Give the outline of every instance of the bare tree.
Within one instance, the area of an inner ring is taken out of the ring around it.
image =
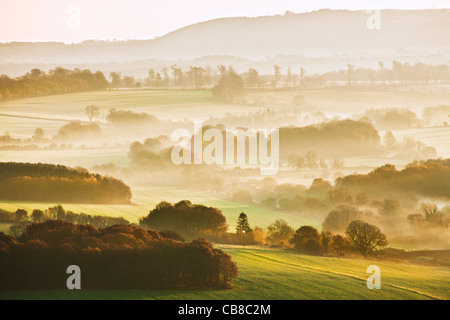
[[[276,88],[277,87],[280,76],[280,73],[281,67],[277,65],[275,65],[273,66],[274,70],[274,74],[275,78],[274,83],[274,88]]]
[[[167,68],[163,68],[162,71],[164,78],[164,84],[165,88],[168,88],[169,86],[170,79],[169,75],[168,70]]]
[[[97,106],[93,105],[90,105],[86,107],[85,110],[84,110],[90,121],[91,122],[92,122],[94,118],[98,118],[99,114],[99,108]]]
[[[352,78],[354,70],[354,65],[349,64],[347,65],[348,69],[348,86],[350,87],[352,84]]]
[[[300,68],[300,86],[304,86],[304,77],[306,73],[305,69],[304,68]]]

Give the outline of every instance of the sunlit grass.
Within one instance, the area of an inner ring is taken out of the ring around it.
[[[147,215],[160,201],[166,201],[174,203],[183,200],[189,200],[193,203],[216,207],[222,210],[230,227],[230,231],[233,231],[240,213],[245,212],[248,216],[252,226],[266,227],[278,219],[284,219],[291,225],[297,228],[303,225],[312,225],[318,228],[321,226],[321,221],[302,216],[300,213],[294,213],[263,208],[249,204],[243,204],[238,202],[222,199],[209,193],[198,191],[186,190],[167,187],[132,188],[133,197],[132,199],[133,205],[107,205],[79,204],[62,203],[63,207],[68,210],[78,213],[82,212],[87,214],[117,217],[123,217],[132,222],[137,223],[141,217]],[[14,211],[18,209],[26,209],[30,214],[33,209],[44,210],[59,203],[12,202],[5,202],[0,201],[0,208],[7,210]]]
[[[232,255],[239,268],[239,276],[234,281],[234,289],[228,290],[202,290],[184,291],[178,290],[156,291],[135,291],[131,290],[123,291],[87,290],[75,291],[33,291],[0,293],[0,299],[157,299],[233,299],[237,300],[252,299],[284,299],[288,300],[307,299],[434,299],[439,298],[450,299],[450,269],[442,267],[432,267],[381,261],[329,258],[300,255],[294,252],[277,249],[253,248],[222,246],[221,248]],[[369,276],[366,272],[368,265],[377,264],[381,270],[381,290],[369,290],[366,285],[366,281]]]

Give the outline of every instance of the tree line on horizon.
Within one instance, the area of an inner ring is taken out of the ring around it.
[[[146,78],[137,80],[132,76],[123,76],[118,71],[110,74],[112,88],[126,87],[136,87],[183,88],[199,89],[204,88],[211,88],[222,85],[227,75],[233,77],[232,86],[250,89],[273,89],[286,87],[291,88],[315,89],[322,88],[327,83],[335,84],[341,82],[350,87],[358,81],[375,83],[380,82],[391,84],[400,84],[407,85],[411,84],[450,81],[450,65],[441,64],[435,65],[418,62],[414,64],[393,60],[391,68],[387,67],[385,62],[379,61],[376,68],[358,68],[352,64],[348,64],[346,69],[330,71],[319,74],[308,74],[306,69],[302,67],[295,71],[289,65],[284,68],[278,65],[273,65],[273,74],[260,74],[256,68],[251,67],[245,72],[236,72],[233,66],[217,65],[215,69],[210,66],[190,66],[186,71],[174,64],[170,68],[164,67],[159,71],[153,68],[149,70]],[[217,87],[217,92],[224,89]]]
[[[282,66],[273,65],[273,75],[261,74],[255,68],[251,67],[245,72],[238,73],[232,66],[219,65],[215,68],[209,66],[190,66],[186,71],[175,64],[169,67],[163,67],[160,71],[150,68],[146,78],[138,79],[129,75],[123,75],[119,72],[113,72],[109,74],[109,83],[104,74],[100,71],[93,73],[89,70],[82,70],[78,69],[70,70],[59,67],[46,72],[36,68],[22,76],[12,79],[5,75],[0,75],[0,101],[16,99],[28,97],[86,91],[101,90],[108,88],[130,88],[143,87],[170,88],[213,89],[213,94],[216,98],[233,101],[236,95],[242,94],[243,89],[273,89],[282,88],[319,89],[324,87],[326,83],[334,85],[339,82],[343,82],[350,87],[357,81],[374,83],[379,82],[390,84],[408,85],[421,83],[426,84],[431,82],[440,83],[450,80],[450,66],[445,64],[435,65],[418,62],[414,64],[394,60],[390,69],[386,67],[386,62],[379,61],[377,68],[357,68],[352,64],[348,64],[346,69],[331,71],[320,74],[313,74],[307,75],[306,69],[302,67],[295,71],[288,65],[284,75]]]
[[[92,73],[89,69],[83,70],[78,69],[70,70],[58,67],[53,70],[48,71],[47,73],[39,69],[34,69],[22,76],[12,79],[5,75],[0,75],[0,101],[4,101],[30,97],[69,93],[86,91],[103,90],[109,85],[103,73],[99,71]]]

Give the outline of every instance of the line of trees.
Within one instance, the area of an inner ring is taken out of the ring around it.
[[[0,232],[0,290],[49,289],[66,289],[66,268],[71,265],[78,265],[82,271],[81,286],[86,289],[182,289],[205,288],[231,288],[231,280],[237,276],[238,270],[230,255],[221,250],[215,248],[207,240],[195,240],[189,243],[185,243],[162,237],[158,232],[131,226],[120,225],[99,229],[89,225],[76,225],[68,222],[56,221],[48,221],[43,223],[30,225],[20,237],[15,238]]]
[[[145,113],[138,113],[128,110],[117,110],[113,108],[109,110],[106,119],[109,123],[115,126],[122,127],[151,126],[160,125],[160,120],[156,116]]]
[[[5,75],[0,75],[0,101],[36,96],[96,90],[102,90],[108,87],[116,88],[125,87],[133,88],[143,86],[168,88],[173,87],[179,87],[197,89],[214,87],[213,93],[216,97],[234,100],[230,96],[237,95],[242,88],[259,88],[263,87],[276,88],[282,83],[285,87],[299,87],[305,89],[315,89],[323,87],[326,82],[344,81],[351,87],[353,81],[381,81],[394,83],[408,84],[450,81],[450,65],[433,65],[421,63],[412,64],[393,61],[391,69],[386,68],[384,62],[380,61],[377,69],[371,69],[357,68],[353,65],[349,64],[347,69],[306,76],[307,71],[303,68],[293,72],[288,65],[286,74],[282,74],[282,67],[273,65],[274,73],[271,75],[260,75],[256,69],[250,67],[247,72],[239,74],[235,72],[232,66],[226,67],[220,64],[216,68],[197,66],[190,66],[186,71],[174,64],[169,68],[164,67],[159,72],[154,69],[150,69],[146,78],[141,81],[136,80],[133,76],[124,76],[119,72],[110,73],[110,84],[106,79],[103,73],[99,71],[93,73],[89,70],[82,70],[78,69],[70,70],[59,67],[49,71],[47,73],[39,69],[33,69],[23,76],[13,79]],[[232,85],[225,84],[227,78],[234,81]]]
[[[338,71],[327,72],[320,75],[314,75],[315,79],[319,77],[324,81],[346,81],[350,87],[352,81],[383,81],[391,82],[395,81],[404,84],[427,83],[433,81],[446,81],[450,80],[450,65],[434,65],[422,63],[418,63],[412,64],[407,62],[403,63],[394,60],[390,69],[386,67],[386,64],[382,61],[378,61],[378,69],[364,68],[357,68],[353,65],[348,65],[347,69],[343,69]]]
[[[33,69],[23,76],[13,79],[5,75],[0,75],[0,101],[10,100],[30,97],[77,92],[100,90],[106,89],[108,83],[103,73],[99,71],[93,73],[89,70],[82,70],[78,69],[70,70],[58,67],[46,73],[39,69]]]
[[[7,163],[0,163],[0,199],[8,201],[32,201],[82,203],[130,203],[132,194],[130,187],[125,184],[121,181],[111,177],[105,177],[98,174],[92,174],[84,169],[71,169],[60,165],[40,164],[20,163],[11,162]]]
[[[35,209],[30,213],[24,209],[18,209],[15,211],[11,211],[0,209],[0,223],[13,223],[9,230],[9,233],[18,237],[22,234],[27,226],[33,223],[40,223],[51,220],[64,221],[81,225],[91,225],[97,228],[102,228],[112,226],[117,224],[124,225],[130,225],[129,221],[122,217],[115,217],[99,215],[92,215],[84,213],[76,213],[70,210],[66,211],[62,205],[56,205],[45,210]]]
[[[450,198],[450,159],[434,159],[430,160],[410,163],[402,170],[397,170],[394,165],[388,164],[378,168],[367,174],[351,175],[336,179],[336,188],[344,188],[354,192],[362,192],[374,195],[411,194],[409,193],[425,196]]]
[[[295,231],[284,219],[279,219],[267,227],[267,232],[258,227],[251,228],[246,214],[242,212],[239,216],[234,237],[228,237],[228,241],[240,244],[266,244],[278,247],[291,247],[295,250],[305,254],[318,255],[334,255],[341,256],[355,251],[365,257],[372,255],[377,255],[388,243],[386,236],[382,233],[378,227],[357,219],[352,219],[346,222],[342,232],[334,234],[326,229],[326,224],[324,223],[324,232],[319,232],[314,226],[302,226]]]
[[[365,258],[371,255],[377,255],[381,249],[387,246],[388,242],[386,237],[377,226],[358,220],[354,220],[349,223],[345,231],[345,235],[337,234],[333,234],[327,230],[321,233],[312,226],[303,226],[298,229],[289,241],[294,247],[294,249],[303,253],[317,255],[327,254],[344,255],[352,251],[358,252]]]
[[[209,88],[214,86],[213,91],[214,96],[226,100],[234,101],[244,87],[249,88],[259,88],[263,87],[278,88],[282,82],[285,87],[299,87],[305,89],[314,89],[323,87],[326,82],[344,81],[351,87],[353,81],[382,81],[386,82],[408,84],[450,81],[450,65],[432,65],[421,63],[412,64],[393,61],[391,69],[385,68],[385,62],[379,61],[379,70],[358,68],[353,65],[349,64],[347,69],[306,76],[306,71],[303,67],[294,73],[288,65],[286,74],[282,75],[282,68],[277,65],[273,65],[274,71],[273,75],[260,75],[256,69],[250,67],[247,72],[239,74],[235,72],[232,66],[226,67],[220,64],[214,69],[209,66],[189,66],[189,70],[184,70],[176,65],[172,65],[170,69],[165,67],[158,72],[151,68],[143,82],[138,81],[132,76],[123,76],[118,72],[110,72],[110,84],[106,79],[103,73],[99,71],[93,73],[89,70],[82,70],[78,69],[70,70],[59,67],[49,71],[47,73],[39,69],[33,69],[23,76],[13,79],[5,75],[0,75],[0,101],[37,96],[97,90],[102,90],[108,87],[116,88],[125,87],[133,88],[142,86],[157,87],[186,87],[194,89]]]
[[[110,73],[111,83],[112,88],[128,87],[128,88],[145,86],[152,87],[162,87],[166,88],[171,87],[187,87],[193,89],[198,89],[206,87],[208,88],[212,86],[216,77],[216,72],[209,66],[204,67],[198,66],[190,66],[186,71],[176,65],[172,65],[170,69],[165,67],[160,70],[150,69],[147,76],[142,82],[138,81],[132,76],[124,76],[119,72],[114,72]]]
[[[251,67],[245,72],[235,73],[240,78],[240,82],[247,88],[270,88],[275,89],[281,87],[298,87],[304,89],[315,89],[322,88],[326,83],[343,82],[350,87],[357,81],[380,81],[392,83],[409,84],[450,81],[450,65],[435,65],[420,63],[411,64],[407,62],[403,63],[394,60],[390,69],[386,67],[385,62],[379,61],[376,68],[360,68],[350,63],[345,69],[317,74],[307,75],[307,71],[302,67],[296,70],[292,70],[290,65],[283,67],[277,64],[273,65],[273,74],[260,74],[255,68]],[[117,72],[110,73],[111,87],[139,87],[143,85],[151,87],[186,87],[195,89],[208,88],[221,83],[226,70],[234,70],[232,66],[219,65],[215,68],[198,66],[190,66],[185,70],[173,64],[170,68],[164,67],[159,70],[150,69],[147,76],[142,83],[131,76],[123,76]]]

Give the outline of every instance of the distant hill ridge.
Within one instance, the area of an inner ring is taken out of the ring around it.
[[[380,30],[370,30],[367,26],[367,20],[371,14],[366,11],[322,10],[304,13],[248,18],[249,17],[222,18],[199,23],[182,28],[152,40],[108,41],[86,41],[80,44],[67,44],[55,42],[39,43],[17,43],[0,44],[0,64],[8,62],[19,63],[87,63],[121,61],[132,61],[146,59],[190,59],[210,55],[230,55],[253,59],[258,59],[279,54],[300,54],[312,56],[319,55],[323,56],[340,54],[392,52],[400,48],[407,50],[450,50],[450,9],[437,9],[435,10],[381,10]]]

